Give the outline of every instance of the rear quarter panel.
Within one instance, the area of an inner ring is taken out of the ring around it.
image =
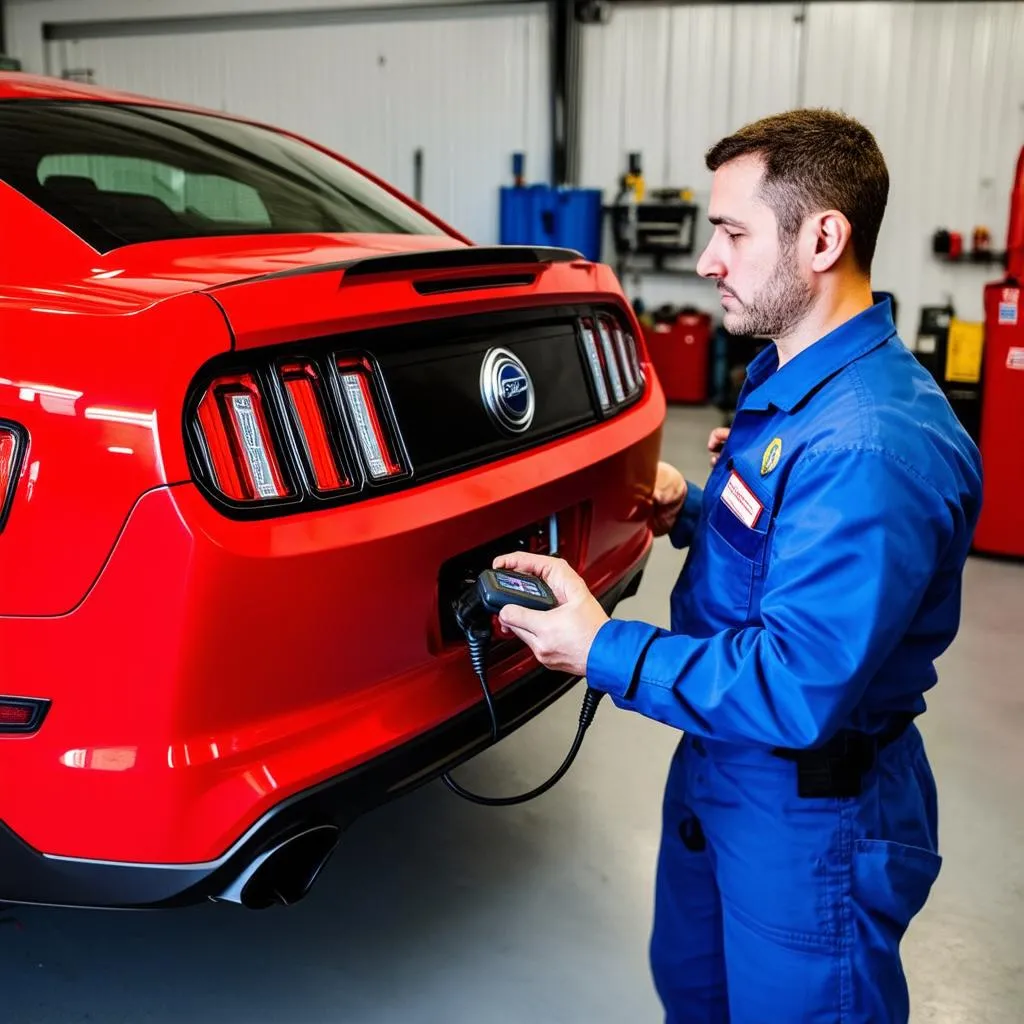
[[[188,478],[181,431],[182,404],[190,378],[202,361],[230,346],[230,336],[219,310],[207,295],[193,294],[126,313],[113,292],[102,302],[93,297],[76,297],[74,287],[0,285],[0,418],[21,424],[29,435],[8,520],[0,536],[0,615],[61,615],[80,602],[100,572],[134,503],[150,488]]]

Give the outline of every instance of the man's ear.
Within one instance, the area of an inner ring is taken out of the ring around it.
[[[816,272],[825,272],[835,266],[851,243],[852,230],[849,220],[838,210],[829,210],[815,216],[812,225],[815,237],[815,249],[810,267]]]

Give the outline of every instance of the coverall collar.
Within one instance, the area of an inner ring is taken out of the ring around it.
[[[896,332],[889,300],[887,298],[853,317],[810,346],[779,369],[777,347],[773,342],[756,356],[748,366],[746,395],[741,404],[743,409],[749,411],[767,411],[772,407],[790,413],[814,390],[852,362],[891,338]]]

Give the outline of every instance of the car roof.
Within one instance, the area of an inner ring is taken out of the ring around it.
[[[226,120],[258,127],[288,135],[295,135],[277,125],[231,112],[204,107],[181,101],[170,100],[47,76],[16,72],[0,71],[0,102],[8,100],[23,100],[69,102],[119,103],[164,108],[220,118]]]
[[[178,101],[170,101],[95,85],[63,80],[55,77],[16,72],[0,72],[0,100],[37,100],[73,102],[124,103],[162,107],[216,116],[235,121],[256,122],[221,111],[204,108]]]
[[[138,101],[145,98],[110,89],[56,78],[19,72],[0,72],[0,99],[90,100],[104,102],[122,102],[126,100]]]

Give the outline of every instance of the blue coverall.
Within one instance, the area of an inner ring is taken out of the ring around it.
[[[587,684],[611,694],[615,703],[684,731],[667,778],[651,950],[652,973],[670,1024],[829,1024],[906,1022],[909,995],[897,948],[907,925],[924,904],[940,867],[935,783],[915,724],[880,746],[855,795],[799,795],[794,752],[820,746],[844,729],[876,735],[925,708],[924,694],[938,679],[932,662],[952,642],[959,624],[962,573],[981,501],[981,458],[940,390],[898,337],[887,300],[859,314],[779,368],[774,344],[751,362],[729,438],[703,490],[692,484],[670,540],[689,554],[672,596],[670,632],[639,621],[612,620],[602,627],[588,656]]]

